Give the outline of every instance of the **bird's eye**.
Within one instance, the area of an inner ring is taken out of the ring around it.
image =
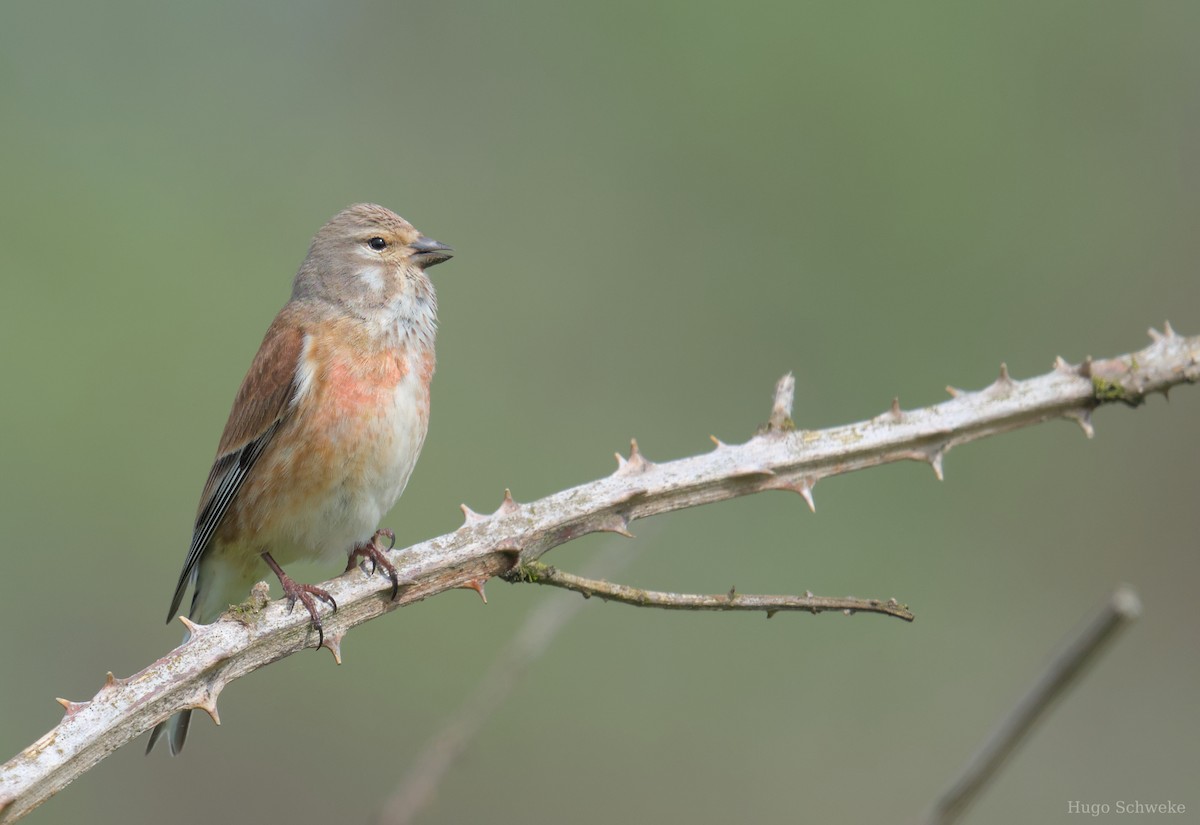
[[[377,237],[372,237],[367,241],[367,245],[373,250],[378,251],[382,251],[388,247],[388,243],[384,238],[376,236]]]

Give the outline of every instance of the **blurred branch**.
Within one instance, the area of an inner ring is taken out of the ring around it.
[[[505,579],[523,581],[557,587],[580,593],[586,598],[596,596],[607,601],[614,601],[635,606],[677,610],[736,611],[763,611],[769,618],[779,611],[803,611],[813,613],[832,611],[878,613],[912,621],[913,614],[894,599],[883,601],[872,599],[819,597],[809,593],[802,596],[740,594],[733,588],[726,594],[707,595],[651,591],[570,574],[536,561],[520,567],[515,576],[506,573]]]
[[[1032,728],[1079,677],[1088,664],[1097,658],[1107,643],[1124,627],[1136,619],[1141,611],[1140,600],[1130,587],[1119,587],[1103,607],[1069,642],[1051,661],[1037,682],[992,732],[955,780],[940,797],[924,820],[931,825],[950,825],[958,820]]]
[[[412,766],[380,809],[377,818],[378,825],[405,825],[414,821],[432,802],[442,781],[453,765],[466,750],[487,721],[507,700],[520,678],[536,660],[542,656],[553,640],[584,607],[586,601],[563,594],[558,597],[545,599],[530,614],[515,634],[495,655],[490,667],[468,699],[453,713],[440,731],[433,736],[411,761]],[[587,566],[588,575],[597,577],[617,575],[635,556],[613,541],[601,548],[590,560]]]
[[[354,572],[322,585],[340,604],[337,613],[325,619],[325,646],[340,660],[340,641],[347,630],[399,607],[455,588],[468,587],[532,562],[562,543],[593,532],[627,533],[631,520],[770,490],[792,490],[813,506],[812,488],[821,478],[901,460],[927,461],[940,479],[944,454],[958,444],[1057,418],[1072,418],[1091,436],[1091,410],[1106,403],[1140,404],[1146,395],[1200,379],[1200,337],[1182,337],[1167,327],[1163,333],[1152,331],[1153,344],[1136,353],[1071,366],[1059,359],[1051,373],[1015,382],[1003,366],[998,380],[979,392],[952,391],[953,399],[925,409],[904,411],[897,402],[874,419],[820,431],[795,430],[783,402],[792,385],[788,377],[781,381],[770,423],[748,441],[735,447],[720,442],[708,453],[661,464],[650,462],[635,447],[612,475],[523,505],[507,494],[498,511],[485,517],[463,506],[466,522],[458,530],[396,553],[392,557],[406,585],[396,601],[390,601],[390,583]],[[109,677],[92,701],[63,703],[67,713],[56,727],[0,768],[0,823],[17,820],[118,748],[182,708],[203,709],[217,721],[216,698],[229,682],[315,643],[305,612],[288,613],[283,602],[264,604],[251,601],[211,625],[193,627],[190,640],[127,680]]]

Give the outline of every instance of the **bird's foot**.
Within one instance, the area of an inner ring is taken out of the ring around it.
[[[334,612],[338,611],[336,601],[327,591],[314,585],[297,583],[281,569],[269,553],[265,552],[261,556],[278,578],[291,611],[298,599],[310,615],[312,628],[318,632],[318,650],[323,644],[323,626],[316,605],[318,599],[329,604]]]
[[[368,576],[374,575],[381,567],[392,581],[392,601],[397,598],[400,581],[396,567],[387,558],[385,553],[395,547],[395,537],[394,532],[388,529],[379,529],[370,540],[352,550],[349,556],[346,572],[350,571],[356,565]],[[388,538],[389,546],[386,551],[380,545],[380,538]],[[368,559],[371,565],[369,571],[367,565]]]

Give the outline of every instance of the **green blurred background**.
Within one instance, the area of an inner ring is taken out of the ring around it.
[[[514,2],[18,3],[0,9],[0,268],[4,399],[0,406],[0,760],[18,752],[59,720],[53,697],[90,698],[109,669],[124,677],[172,648],[181,630],[161,623],[186,548],[196,501],[235,389],[316,228],[348,202],[378,200],[459,252],[435,271],[442,317],[431,433],[409,490],[387,521],[405,545],[458,527],[458,502],[491,510],[507,485],[524,501],[609,473],[632,435],[656,461],[708,450],[710,434],[740,442],[767,416],[774,379],[797,372],[796,421],[809,429],[869,418],[899,395],[906,408],[942,401],[944,385],[983,387],[1005,359],[1016,378],[1047,371],[1056,353],[1075,361],[1142,348],[1151,323],[1199,333],[1200,4],[1112,2],[912,3]],[[1067,822],[1066,801],[1172,800],[1200,808],[1194,781],[1200,737],[1196,484],[1200,387],[1136,409],[1103,409],[1092,441],[1058,421],[952,451],[941,485],[925,465],[895,465],[821,483],[814,517],[794,494],[768,494],[667,517],[624,550],[639,556],[622,578],[648,588],[897,596],[918,613],[913,625],[875,617],[673,615],[589,602],[441,786],[426,823],[908,819],[926,806],[1071,629],[1120,581],[1139,588],[1146,614],[1043,725],[976,809],[973,823]],[[126,746],[38,811],[30,822],[365,822],[533,607],[556,594],[493,582],[486,609],[467,591],[447,594],[352,632],[339,669],[326,654],[295,656],[231,686],[221,698],[222,728],[200,718],[180,760]],[[556,549],[547,560],[578,570],[604,543],[593,539]],[[314,582],[338,571],[314,566],[298,572]]]

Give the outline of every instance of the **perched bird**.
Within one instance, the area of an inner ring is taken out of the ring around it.
[[[317,601],[337,606],[326,590],[291,580],[281,567],[299,559],[340,558],[390,575],[394,599],[399,583],[395,567],[387,560],[379,539],[395,537],[378,524],[404,490],[426,437],[429,415],[429,388],[435,365],[436,295],[425,269],[451,258],[452,249],[423,235],[399,215],[375,204],[355,204],[337,214],[318,231],[294,280],[291,297],[270,326],[238,392],[200,500],[192,539],[167,617],[171,621],[190,582],[195,587],[188,616],[199,624],[213,621],[231,604],[245,600],[251,586],[270,568],[278,578],[291,607],[298,599],[308,611],[320,645],[323,635]],[[188,727],[190,709],[160,724],[152,731],[147,753],[166,730],[172,755],[182,750]]]

